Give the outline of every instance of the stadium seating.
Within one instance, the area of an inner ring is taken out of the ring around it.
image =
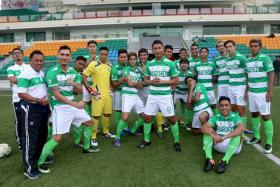
[[[14,48],[19,47],[20,47],[20,44],[18,43],[14,43],[10,44],[0,44],[0,54],[1,56],[8,55],[9,55],[9,54]]]
[[[274,59],[276,55],[280,55],[280,36],[276,36],[275,38],[268,38],[267,36],[263,35],[260,36],[256,35],[241,35],[237,36],[233,35],[220,35],[222,36],[210,37],[203,37],[204,41],[200,40],[203,38],[199,38],[198,45],[201,47],[205,47],[209,48],[209,58],[211,59],[218,55],[218,53],[216,49],[215,50],[216,41],[221,40],[225,41],[230,39],[234,40],[237,44],[237,50],[241,53],[245,55],[249,55],[249,49],[248,45],[250,40],[253,38],[258,38],[262,40],[263,46],[262,52],[270,56]]]
[[[47,14],[50,12],[46,11],[42,12],[36,11],[29,9],[8,9],[6,10],[1,10],[0,12],[0,16],[14,16],[29,15],[34,15]]]
[[[73,65],[73,62],[76,57],[81,55],[82,56],[89,57],[89,52],[87,48],[87,44],[88,40],[81,40],[79,41],[62,41],[40,42],[34,42],[30,47],[25,50],[24,51],[24,62],[28,64],[29,62],[29,56],[32,51],[36,49],[37,50],[41,50],[45,55],[45,64],[44,71],[46,71],[55,64],[57,59],[56,55],[58,50],[61,45],[67,45],[71,48],[72,52],[72,60],[70,65]],[[118,49],[126,49],[127,47],[127,40],[125,39],[118,39],[116,40],[96,40],[98,43],[97,48],[101,47],[99,46],[104,46],[109,48],[109,59],[112,64],[113,64],[117,63]],[[11,52],[13,48],[18,47],[19,47],[19,44],[0,44],[0,55],[8,55],[10,51]],[[0,71],[0,77],[6,77],[7,75],[7,68],[14,64],[13,62],[9,62],[8,64],[4,65]],[[97,51],[97,56],[98,54],[98,49]]]

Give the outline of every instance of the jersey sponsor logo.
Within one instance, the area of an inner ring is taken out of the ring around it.
[[[228,61],[227,64],[228,69],[238,69],[240,64],[240,61],[238,60],[231,60],[233,61]]]
[[[234,124],[233,122],[225,121],[217,121],[217,131],[220,132],[232,132],[234,129]]]
[[[261,70],[259,69],[263,67],[263,62],[261,61],[257,61],[253,62],[247,63],[246,67],[247,65],[247,71],[248,73],[253,72],[258,72]]]
[[[158,71],[152,71],[151,74],[151,76],[156,77],[164,77],[168,76],[168,72]]]
[[[151,72],[156,71],[160,71],[167,72],[171,69],[170,68],[169,66],[150,66],[149,68]]]

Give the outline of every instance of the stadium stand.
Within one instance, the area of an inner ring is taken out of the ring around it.
[[[186,45],[183,40],[181,36],[177,35],[179,36],[142,36],[140,39],[140,47],[148,49],[149,52],[151,52],[151,45],[154,40],[161,40],[164,44],[168,44],[173,46],[173,51],[174,53],[178,53],[181,48],[186,48]]]
[[[72,52],[72,65],[74,60],[78,56],[83,55],[81,56],[89,57],[89,53],[87,48],[87,44],[88,40],[81,40],[79,41],[62,41],[40,42],[34,42],[30,47],[25,50],[24,51],[24,61],[25,63],[29,63],[29,56],[32,51],[36,49],[37,50],[41,50],[45,55],[45,67],[44,69],[45,71],[51,67],[56,63],[56,59],[57,52],[60,46],[63,45],[67,45],[71,48]],[[117,61],[118,49],[122,49],[120,48],[126,49],[127,47],[127,40],[125,39],[119,39],[115,40],[96,40],[98,43],[97,48],[101,46],[105,46],[109,48],[109,59],[112,64],[116,63]],[[17,47],[21,47],[20,46],[19,44],[1,44],[0,47],[0,55],[8,55],[10,51],[11,52],[13,48]],[[0,69],[0,78],[2,77],[6,77],[7,75],[7,68],[13,65],[14,63],[15,62],[11,61],[6,64]],[[97,51],[97,56],[98,54],[98,49]]]
[[[78,56],[82,55],[88,57],[89,55],[87,47],[87,44],[88,40],[82,40],[80,41],[62,41],[42,42],[36,42],[30,47],[24,51],[25,55],[24,61],[28,61],[28,57],[32,51],[36,49],[40,50],[45,54],[46,58],[46,62],[50,61],[54,61],[56,58],[57,52],[60,46],[63,45],[67,45],[71,48],[73,55],[72,53],[72,58],[74,59]],[[113,64],[117,59],[117,50],[121,48],[127,48],[127,40],[123,39],[118,39],[116,40],[95,40],[99,43],[98,44],[97,48],[100,46],[104,46],[109,48],[110,52],[109,53],[109,59]],[[97,54],[98,54],[98,50],[97,50]]]
[[[280,37],[279,35],[274,38],[268,38],[267,35],[235,35],[221,35],[219,36],[213,36],[203,37],[204,42],[203,40],[202,42],[202,38],[198,38],[198,45],[201,47],[205,47],[209,48],[209,58],[211,59],[215,57],[218,53],[215,47],[216,43],[219,39],[224,41],[232,39],[233,40],[237,43],[237,50],[241,53],[247,55],[249,54],[249,50],[248,45],[249,41],[253,38],[257,38],[261,39],[263,43],[263,47],[262,52],[274,58],[276,55],[280,53]]]
[[[9,54],[14,48],[19,47],[20,47],[20,44],[18,43],[10,43],[8,44],[0,44],[0,56],[2,56],[9,55]]]

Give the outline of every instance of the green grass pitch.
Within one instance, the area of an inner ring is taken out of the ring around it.
[[[212,171],[206,174],[203,170],[205,157],[202,148],[202,137],[195,137],[191,136],[190,132],[181,128],[180,131],[183,150],[181,153],[173,152],[173,139],[170,131],[164,133],[164,138],[160,139],[154,134],[152,134],[152,145],[148,148],[144,150],[137,150],[136,147],[142,139],[142,137],[136,137],[126,136],[122,138],[122,148],[115,148],[112,144],[113,140],[104,138],[99,135],[98,139],[101,151],[95,154],[82,154],[82,151],[73,147],[73,135],[70,133],[64,136],[62,143],[57,148],[55,154],[55,162],[50,165],[51,173],[43,175],[41,178],[33,181],[26,178],[23,174],[21,152],[16,148],[11,99],[10,92],[2,92],[0,94],[0,143],[9,143],[12,147],[12,155],[6,158],[0,159],[0,186],[86,186],[92,185],[105,186],[210,186],[275,186],[280,184],[280,167],[265,157],[253,147],[244,144],[241,153],[237,156],[233,156],[228,166],[226,173],[219,175]],[[274,139],[273,154],[280,157],[280,87],[274,89],[274,96],[272,106],[272,117],[274,124]],[[222,154],[214,153],[214,157],[217,162],[222,158]],[[262,133],[262,146],[265,141],[264,133]],[[112,131],[115,132],[115,126],[112,124]]]

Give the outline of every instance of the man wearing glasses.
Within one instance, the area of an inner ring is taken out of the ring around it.
[[[18,82],[18,78],[23,70],[24,70],[26,66],[23,61],[23,51],[19,48],[14,48],[12,52],[12,56],[15,62],[15,64],[7,69],[8,77],[12,85],[13,96],[12,99],[13,104],[14,108],[16,132],[16,138],[20,151],[21,149],[21,144],[20,146],[21,139],[20,120],[20,99],[18,96],[18,85],[17,87]]]
[[[246,64],[246,70],[248,78],[248,90],[246,90],[246,95],[249,100],[249,109],[252,114],[252,121],[254,137],[247,143],[252,144],[259,143],[261,142],[260,137],[260,114],[264,122],[264,126],[266,138],[266,144],[264,149],[264,153],[267,154],[272,152],[273,127],[273,124],[271,119],[270,110],[272,97],[273,87],[275,75],[272,61],[269,56],[261,53],[262,42],[258,39],[252,39],[249,43],[250,50],[251,56]]]

